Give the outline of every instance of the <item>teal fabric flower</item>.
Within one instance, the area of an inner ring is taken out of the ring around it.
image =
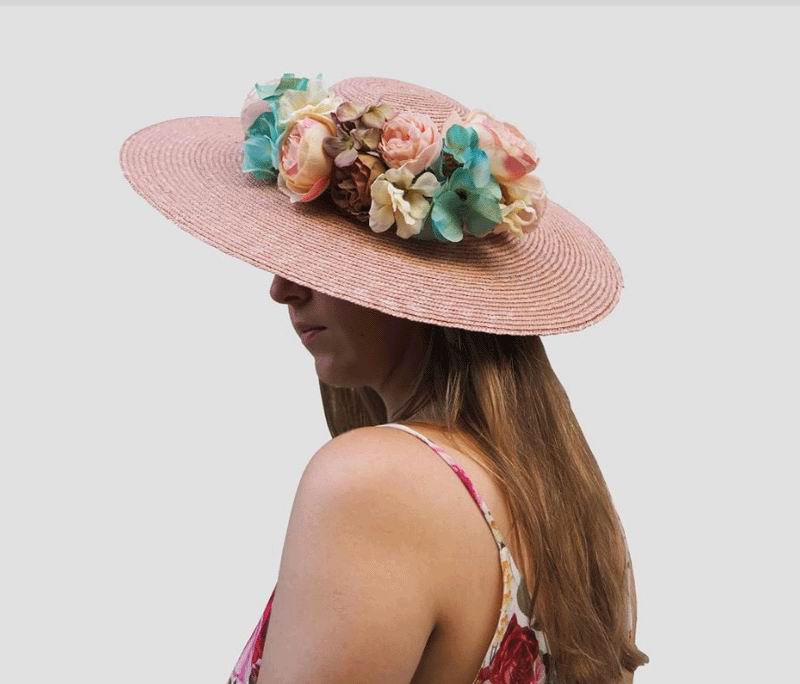
[[[283,131],[278,119],[278,102],[284,93],[291,90],[302,91],[308,87],[309,78],[297,78],[291,73],[284,73],[277,83],[255,84],[255,90],[258,96],[269,104],[269,108],[258,116],[248,128],[243,146],[244,154],[242,164],[242,171],[252,174],[257,180],[276,180],[278,165],[279,139]]]
[[[267,83],[269,84],[255,84],[256,91],[261,98],[265,100],[277,100],[282,94],[288,90],[296,90],[301,91],[306,90],[309,80],[307,77],[298,78],[292,73],[284,73],[277,84]]]
[[[431,213],[431,228],[435,238],[442,241],[457,242],[463,239],[464,231],[478,237],[483,237],[502,221],[502,213],[500,203],[502,196],[500,187],[490,174],[486,179],[480,170],[475,174],[475,168],[460,167],[456,169],[434,195]]]
[[[452,124],[446,132],[444,142],[444,151],[456,158],[456,160],[462,164],[467,164],[475,154],[476,150],[479,150],[478,145],[479,137],[474,128],[467,128],[457,124]]]
[[[483,187],[489,182],[491,174],[488,156],[479,146],[479,137],[477,131],[471,127],[464,127],[458,124],[453,124],[448,129],[445,136],[443,147],[443,152],[450,155],[465,168],[470,169],[477,187]]]
[[[279,135],[275,132],[250,135],[244,142],[243,146],[244,154],[242,164],[242,171],[253,175],[255,179],[274,181],[277,176],[277,147],[276,142]]]

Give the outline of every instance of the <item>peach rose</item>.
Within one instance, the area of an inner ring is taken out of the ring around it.
[[[335,125],[329,117],[317,114],[309,114],[293,123],[284,133],[281,139],[279,151],[278,188],[290,197],[291,202],[314,200],[328,187],[330,181],[333,161],[323,150],[323,141],[326,137],[335,133]]]
[[[383,125],[379,150],[386,164],[393,168],[405,167],[415,176],[435,161],[442,149],[442,136],[433,121],[425,113],[399,112]]]
[[[484,111],[475,110],[468,113],[465,119],[461,120],[457,115],[452,115],[445,125],[445,132],[453,122],[474,128],[479,135],[479,145],[488,155],[492,174],[499,183],[509,183],[521,178],[535,169],[539,161],[536,155],[534,144],[527,140],[519,130],[511,124],[497,120]]]

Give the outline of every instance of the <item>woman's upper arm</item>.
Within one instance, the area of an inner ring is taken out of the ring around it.
[[[378,428],[361,428],[332,439],[314,455],[301,478],[290,517],[258,682],[265,684],[294,684],[315,681],[331,684],[357,682],[365,684],[411,681],[436,620],[435,593],[429,570],[434,559],[435,541],[425,528],[425,488],[413,487],[413,475],[399,453],[386,445]]]

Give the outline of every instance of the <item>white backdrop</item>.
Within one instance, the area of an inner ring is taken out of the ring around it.
[[[162,119],[194,115],[236,116],[248,88],[288,71],[327,78],[378,75],[420,83],[515,123],[538,145],[540,174],[551,196],[593,227],[617,256],[627,285],[612,316],[579,334],[544,340],[603,470],[626,528],[638,582],[639,644],[652,660],[635,675],[639,683],[788,681],[795,646],[797,501],[796,443],[798,198],[798,10],[789,9],[545,8],[263,9],[249,8],[0,9],[1,114],[0,381],[1,682],[224,682],[273,587],[294,490],[306,462],[327,437],[312,359],[291,330],[286,310],[269,299],[270,276],[183,233],[135,194],[118,168],[118,149],[127,134]]]

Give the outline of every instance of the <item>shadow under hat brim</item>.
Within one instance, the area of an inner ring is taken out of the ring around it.
[[[241,170],[243,136],[239,117],[200,116],[171,119],[145,127],[126,138],[118,156],[124,175],[138,194],[179,227],[218,249],[262,269],[324,293],[393,315],[422,322],[498,334],[545,335],[572,332],[592,325],[608,315],[620,298],[623,280],[619,265],[599,237],[583,222],[549,198],[545,215],[536,230],[521,238],[506,234],[468,239],[454,244],[399,238],[393,228],[382,234],[336,210],[326,195],[307,203],[292,203],[273,183],[257,180]]]

